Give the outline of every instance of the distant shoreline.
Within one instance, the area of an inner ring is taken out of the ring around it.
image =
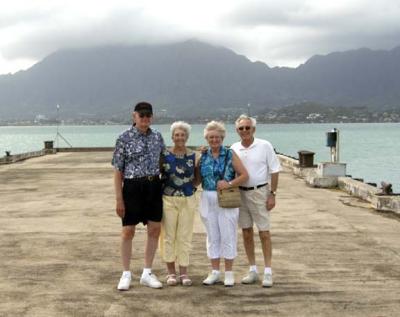
[[[361,122],[357,121],[341,121],[307,122],[302,121],[300,122],[273,122],[257,121],[257,124],[267,124],[271,125],[286,124],[300,124],[298,125],[307,124],[374,124],[372,123],[384,124],[388,123],[389,124],[400,123],[400,121],[384,121],[386,122],[378,121],[365,121]],[[60,126],[111,126],[130,125],[132,124],[127,122],[113,123],[96,123],[68,122],[59,125]],[[56,127],[57,125],[56,123],[29,123],[25,122],[25,123],[6,122],[4,123],[0,123],[0,127],[8,127],[12,126],[21,127],[30,127],[35,126],[39,127],[52,126]],[[183,119],[176,119],[178,120],[182,120],[192,124],[200,125],[205,124],[211,120],[217,120],[222,121],[227,124],[233,124],[236,122],[229,120],[231,121],[223,120],[218,118],[212,119],[210,118],[209,120],[201,121],[194,121]],[[153,122],[153,125],[165,125],[172,124],[175,120],[170,120],[172,121]]]

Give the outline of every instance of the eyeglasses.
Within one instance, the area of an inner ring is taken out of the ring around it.
[[[139,117],[142,118],[147,117],[148,118],[152,117],[152,114],[150,113],[139,113]]]
[[[238,130],[242,131],[245,130],[247,131],[251,129],[251,127],[249,126],[240,126],[242,127],[238,127]]]

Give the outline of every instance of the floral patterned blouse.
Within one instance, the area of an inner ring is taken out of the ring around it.
[[[203,190],[212,191],[216,191],[217,186],[217,182],[222,179],[225,179],[226,181],[230,181],[235,178],[235,173],[232,162],[232,151],[223,146],[221,146],[218,159],[213,157],[210,149],[205,153],[202,154],[200,162],[200,172],[202,179],[202,184]],[[227,156],[225,174],[221,177],[224,169],[226,156]]]
[[[163,173],[166,180],[164,184],[163,194],[169,196],[190,196],[194,194],[195,188],[193,183],[194,179],[195,159],[195,153],[191,150],[188,149],[185,155],[177,155],[168,150],[164,151]]]

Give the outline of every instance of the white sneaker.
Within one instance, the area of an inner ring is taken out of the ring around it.
[[[263,287],[272,287],[273,283],[272,274],[268,273],[266,273],[265,272],[264,277],[262,284]]]
[[[216,283],[220,282],[220,273],[210,273],[206,279],[204,281],[203,279],[203,284],[206,285],[212,285]]]
[[[231,272],[225,272],[225,278],[224,283],[225,287],[233,287],[235,282],[234,279],[234,274],[231,270]]]
[[[249,271],[247,275],[242,279],[241,283],[244,284],[253,284],[259,280],[259,277],[257,272],[253,271]]]
[[[129,290],[131,281],[131,274],[128,272],[124,272],[121,277],[117,287],[118,290],[123,291]]]
[[[140,280],[140,284],[143,285],[153,288],[158,289],[162,288],[163,286],[162,284],[154,274],[145,274],[143,277],[143,274]]]

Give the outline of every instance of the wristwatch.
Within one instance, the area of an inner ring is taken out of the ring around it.
[[[271,195],[276,196],[276,191],[272,191],[271,189],[270,193]]]
[[[233,186],[231,181],[228,182],[228,183],[231,188]]]

